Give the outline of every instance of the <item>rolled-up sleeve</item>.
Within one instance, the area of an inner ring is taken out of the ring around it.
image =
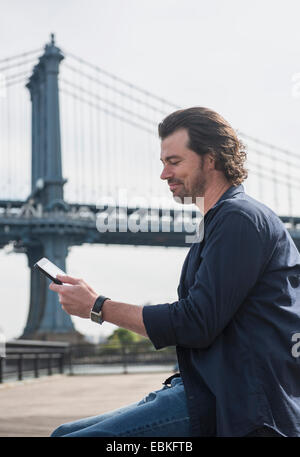
[[[143,320],[148,335],[156,349],[174,345],[192,348],[204,348],[209,346],[228,324],[255,284],[263,268],[265,256],[265,248],[256,225],[248,216],[239,212],[226,214],[215,226],[207,238],[203,251],[203,258],[197,271],[193,285],[189,290],[187,297],[172,303],[144,306],[143,311]]]

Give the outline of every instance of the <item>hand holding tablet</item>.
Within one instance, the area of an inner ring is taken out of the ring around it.
[[[60,285],[64,283],[62,282],[56,278],[56,275],[60,274],[62,275],[66,275],[66,273],[62,270],[57,267],[57,266],[47,259],[47,258],[44,257],[34,264],[34,267],[37,268],[45,275],[55,283]]]

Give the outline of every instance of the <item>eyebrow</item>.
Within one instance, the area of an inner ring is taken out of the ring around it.
[[[164,162],[168,162],[173,159],[179,159],[183,158],[177,155],[170,155],[172,156],[167,156],[164,160],[160,158],[160,161],[164,163]]]

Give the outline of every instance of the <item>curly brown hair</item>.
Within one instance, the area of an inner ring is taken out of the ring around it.
[[[222,171],[227,179],[232,185],[237,186],[243,182],[247,177],[248,173],[244,166],[247,155],[245,146],[238,138],[235,132],[228,122],[220,115],[213,110],[203,107],[194,107],[186,109],[178,110],[169,115],[159,124],[158,129],[159,136],[162,140],[179,129],[183,128],[187,129],[189,140],[187,147],[200,155],[211,153],[215,159],[215,168]]]

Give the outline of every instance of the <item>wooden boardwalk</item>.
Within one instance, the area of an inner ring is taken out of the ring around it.
[[[140,400],[150,391],[160,389],[164,380],[173,373],[167,372],[159,373],[149,373],[105,375],[80,375],[71,376],[65,375],[56,375],[35,379],[4,384],[0,385],[0,437],[48,437],[56,427],[63,423],[90,416],[97,415]]]

